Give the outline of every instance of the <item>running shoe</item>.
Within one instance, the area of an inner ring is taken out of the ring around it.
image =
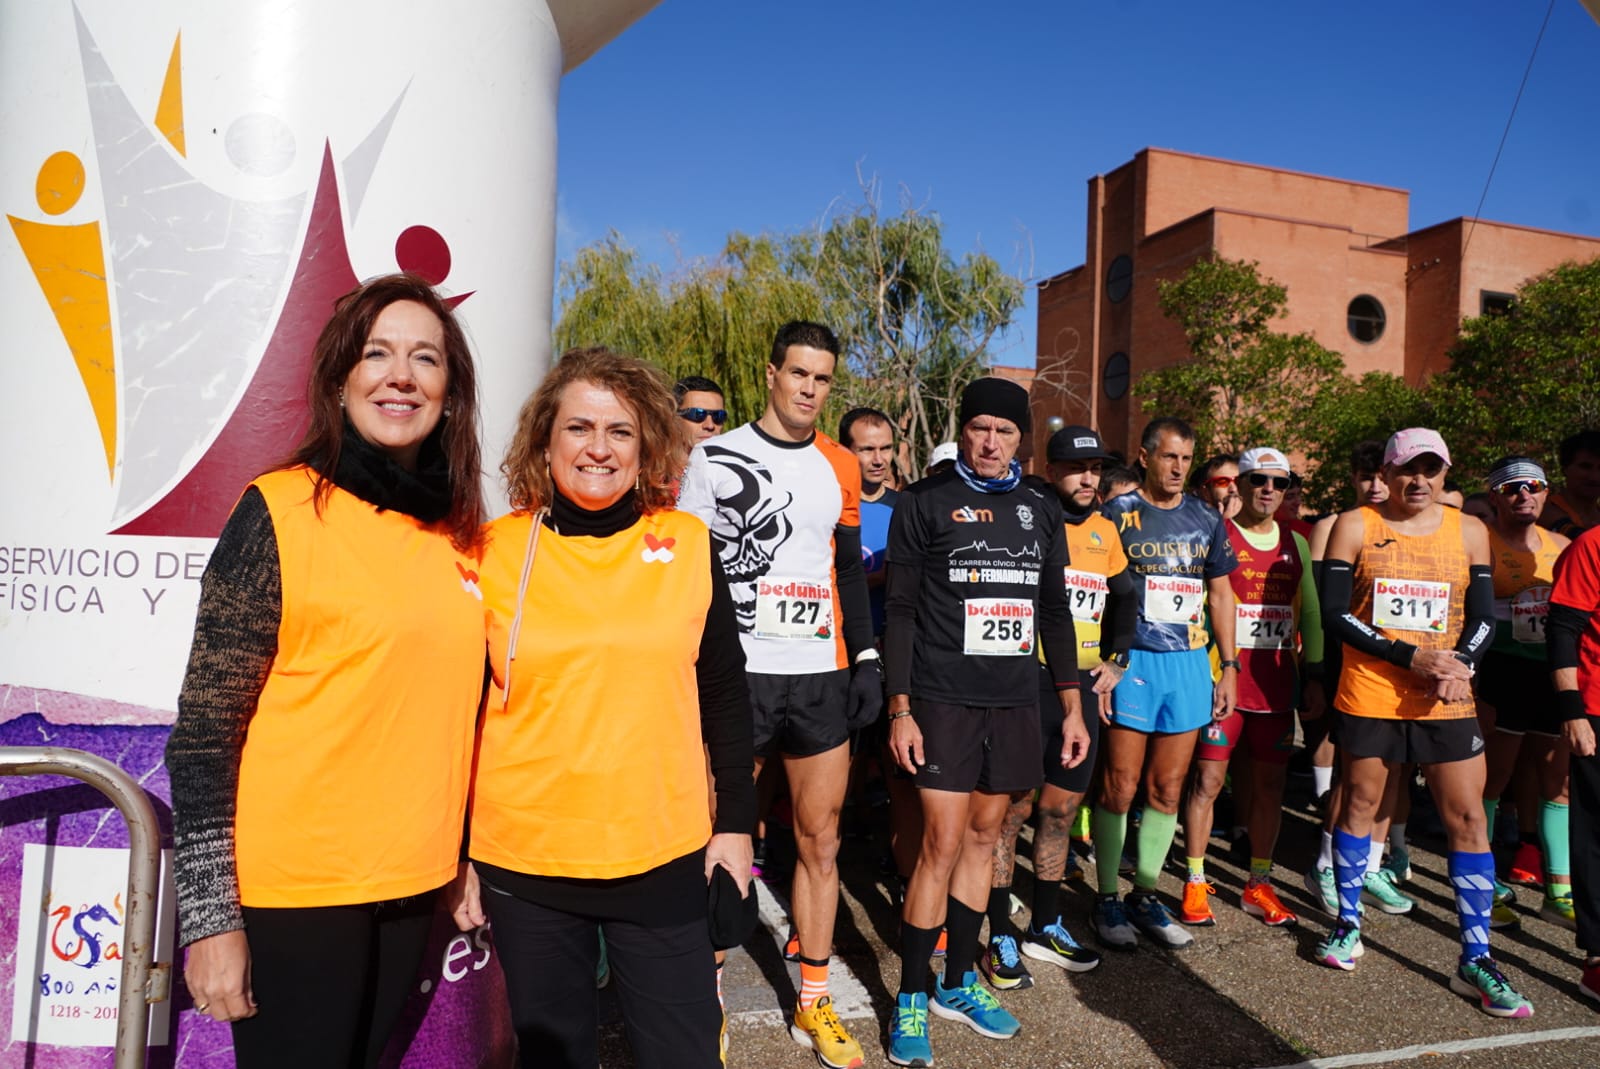
[[[1137,944],[1137,934],[1127,915],[1121,900],[1116,895],[1104,895],[1097,898],[1094,911],[1094,924],[1097,936],[1104,945],[1116,949],[1134,949]]]
[[[1469,998],[1476,998],[1482,1010],[1493,1017],[1525,1019],[1534,1015],[1531,1003],[1515,991],[1490,957],[1483,955],[1470,961],[1460,963],[1450,982],[1451,991]]]
[[[1020,948],[1023,954],[1034,959],[1051,963],[1071,972],[1086,972],[1095,968],[1101,961],[1099,954],[1078,944],[1064,926],[1060,916],[1037,932],[1031,928],[1024,933]]]
[[[1493,901],[1495,905],[1504,905],[1509,906],[1517,901],[1517,896],[1514,889],[1496,879],[1494,889],[1494,896]]]
[[[1241,895],[1241,905],[1244,913],[1261,918],[1267,926],[1283,926],[1297,924],[1297,915],[1283,906],[1271,883],[1264,881],[1247,884]]]
[[[789,934],[785,942],[782,952],[783,960],[790,962],[798,962],[800,957],[800,944],[797,931],[792,925]]]
[[[1578,985],[1578,992],[1581,996],[1600,1003],[1600,959],[1591,959],[1583,966]]]
[[[894,1065],[930,1069],[933,1065],[933,1057],[928,1036],[928,997],[922,993],[908,994],[902,993],[898,997],[894,1018],[889,1030],[888,1060]]]
[[[1203,879],[1190,879],[1185,882],[1179,917],[1184,924],[1198,926],[1209,926],[1215,924],[1215,918],[1209,902],[1209,897],[1215,894],[1215,886]]]
[[[978,981],[976,972],[970,970],[962,975],[960,986],[953,988],[945,988],[941,979],[935,982],[933,998],[929,1001],[929,1009],[935,1015],[966,1024],[980,1035],[994,1039],[1010,1039],[1020,1030],[1020,1024]]]
[[[948,935],[946,929],[941,928],[933,953],[933,957],[942,957],[947,954],[948,946]]]
[[[1539,913],[1540,918],[1570,930],[1576,930],[1575,910],[1571,893],[1557,896],[1546,895]]]
[[[1318,945],[1315,952],[1315,960],[1328,966],[1346,971],[1354,970],[1356,960],[1364,954],[1364,948],[1361,942],[1359,929],[1357,926],[1338,923],[1327,938]]]
[[[763,837],[757,836],[752,839],[752,862],[751,873],[753,877],[761,877],[767,864],[767,840]]]
[[[1412,871],[1408,849],[1403,846],[1390,850],[1382,864],[1382,869],[1390,873],[1392,877],[1392,881],[1395,885],[1412,880]]]
[[[1332,868],[1314,867],[1305,874],[1304,883],[1307,889],[1320,904],[1328,915],[1337,918],[1339,914],[1340,908],[1336,879]]]
[[[1153,892],[1134,892],[1127,897],[1132,924],[1147,937],[1159,945],[1172,950],[1186,948],[1194,942],[1193,936],[1172,921],[1169,911]]]
[[[1400,892],[1395,886],[1393,873],[1380,868],[1377,872],[1368,872],[1364,877],[1363,894],[1375,902],[1382,912],[1393,915],[1402,915],[1408,913],[1415,905],[1414,901]]]
[[[1009,915],[1014,916],[1023,911],[1025,907],[1024,902],[1014,893],[1009,894]]]
[[[1521,919],[1508,903],[1497,902],[1492,905],[1489,924],[1490,930],[1501,930],[1518,926]]]
[[[1533,842],[1523,841],[1518,846],[1506,876],[1506,883],[1526,886],[1542,890],[1544,886],[1541,852],[1538,846]]]
[[[991,986],[999,990],[1018,990],[1031,987],[1033,982],[1030,972],[1021,960],[1017,939],[1008,934],[990,938],[987,952],[979,956],[979,966]]]
[[[797,1043],[814,1051],[819,1062],[829,1069],[860,1069],[864,1064],[864,1054],[860,1045],[848,1034],[834,1009],[831,996],[822,996],[809,1011],[796,1007],[790,1030],[791,1036]]]

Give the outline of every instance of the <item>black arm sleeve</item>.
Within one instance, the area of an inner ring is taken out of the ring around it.
[[[1077,641],[1070,600],[1064,585],[1063,570],[1069,562],[1062,524],[1057,521],[1054,525],[1057,536],[1044,561],[1040,580],[1039,603],[1039,640],[1056,690],[1072,689],[1079,686],[1077,666]]]
[[[1137,622],[1137,610],[1136,585],[1131,574],[1125,569],[1107,580],[1109,590],[1106,620],[1102,633],[1101,650],[1103,659],[1114,653],[1125,653],[1131,649]]]
[[[703,739],[708,749],[716,800],[714,831],[753,834],[756,822],[756,798],[753,774],[753,722],[744,656],[728,584],[716,552],[710,553],[712,595],[701,640],[696,669]]]
[[[887,694],[910,694],[913,651],[916,639],[916,602],[920,577],[916,567],[897,565],[892,561],[888,564],[885,592],[885,619],[884,654]]]
[[[1550,603],[1546,625],[1546,632],[1548,665],[1552,671],[1578,667],[1581,637],[1588,623],[1589,615],[1572,606]]]
[[[1353,586],[1353,566],[1347,561],[1328,559],[1323,562],[1323,584],[1322,615],[1324,632],[1346,645],[1404,668],[1409,668],[1417,647],[1401,641],[1388,639],[1355,616],[1351,610]]]
[[[240,905],[234,844],[237,791],[243,742],[276,652],[282,609],[281,572],[274,526],[262,494],[253,487],[246,490],[221,533],[203,575],[194,636],[178,704],[178,717],[166,746],[165,758],[170,778],[174,829],[174,870],[181,944],[244,927]]]
[[[853,667],[857,654],[874,647],[871,611],[865,572],[862,561],[860,528],[840,525],[835,527],[835,570],[839,591],[839,601],[844,618],[841,627],[849,659]]]
[[[1470,565],[1469,570],[1469,581],[1465,597],[1464,627],[1455,649],[1470,659],[1474,668],[1480,667],[1487,653],[1495,633],[1493,574],[1489,565]]]

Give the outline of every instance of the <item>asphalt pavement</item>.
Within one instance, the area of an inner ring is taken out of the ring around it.
[[[1428,835],[1425,814],[1413,816],[1412,880],[1401,888],[1419,903],[1409,915],[1389,916],[1369,908],[1362,932],[1367,953],[1350,974],[1314,963],[1311,953],[1332,924],[1299,879],[1316,855],[1318,820],[1308,809],[1309,780],[1292,778],[1275,875],[1283,903],[1300,915],[1298,926],[1272,929],[1238,909],[1248,861],[1234,859],[1221,839],[1212,838],[1207,871],[1215,886],[1215,926],[1191,929],[1197,942],[1185,951],[1164,951],[1142,941],[1137,951],[1106,951],[1098,969],[1075,975],[1027,958],[1036,982],[1031,988],[997,996],[1022,1022],[1022,1033],[1007,1041],[986,1040],[957,1023],[935,1018],[929,1024],[936,1065],[942,1067],[1235,1067],[1331,1069],[1346,1066],[1414,1063],[1432,1069],[1523,1067],[1570,1069],[1600,1067],[1600,1007],[1575,995],[1579,958],[1570,932],[1538,918],[1538,893],[1519,888],[1519,927],[1493,933],[1493,953],[1513,983],[1534,1004],[1534,1017],[1516,1022],[1491,1018],[1447,987],[1458,953],[1457,929],[1440,838]],[[872,834],[845,840],[840,861],[843,891],[831,985],[842,1018],[865,1050],[867,1066],[887,1066],[885,1029],[898,985],[898,918],[880,869],[887,815],[879,808],[861,822]],[[762,886],[763,927],[730,957],[724,976],[732,1069],[807,1068],[817,1061],[787,1035],[799,970],[780,958],[787,927],[782,884]],[[1086,945],[1096,946],[1088,920],[1093,897],[1089,884],[1070,880],[1061,899],[1069,928]],[[602,1064],[617,1069],[634,1065],[611,998],[605,995],[608,1017]],[[1023,843],[1015,889],[1025,903],[1031,886],[1027,843]],[[1168,870],[1158,888],[1175,912],[1182,878]]]

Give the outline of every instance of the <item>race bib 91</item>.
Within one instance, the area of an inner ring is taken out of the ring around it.
[[[986,656],[1027,656],[1034,652],[1034,603],[1029,599],[978,598],[964,600],[964,654]]]
[[[1155,575],[1147,575],[1144,579],[1144,615],[1147,621],[1158,623],[1200,625],[1205,592],[1203,581],[1196,578]]]
[[[1241,648],[1260,649],[1282,649],[1292,646],[1295,631],[1292,607],[1287,605],[1255,605],[1236,603],[1236,628],[1235,645]]]
[[[1538,586],[1522,591],[1511,599],[1511,610],[1512,638],[1519,643],[1541,645],[1546,643],[1546,622],[1549,610],[1550,586]]]
[[[1372,623],[1378,628],[1438,633],[1446,632],[1449,609],[1450,584],[1415,580],[1388,579],[1379,577],[1374,580]]]
[[[754,633],[756,637],[792,641],[818,641],[831,640],[833,636],[832,601],[831,585],[827,582],[777,577],[762,577],[756,583],[756,610]]]
[[[1108,585],[1105,577],[1096,573],[1081,571],[1064,567],[1065,584],[1074,620],[1096,624],[1101,623],[1108,593]]]

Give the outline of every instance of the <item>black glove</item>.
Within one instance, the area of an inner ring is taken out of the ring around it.
[[[885,702],[883,669],[880,661],[875,657],[856,663],[852,671],[847,704],[847,728],[852,731],[863,729],[876,721],[881,713]]]

